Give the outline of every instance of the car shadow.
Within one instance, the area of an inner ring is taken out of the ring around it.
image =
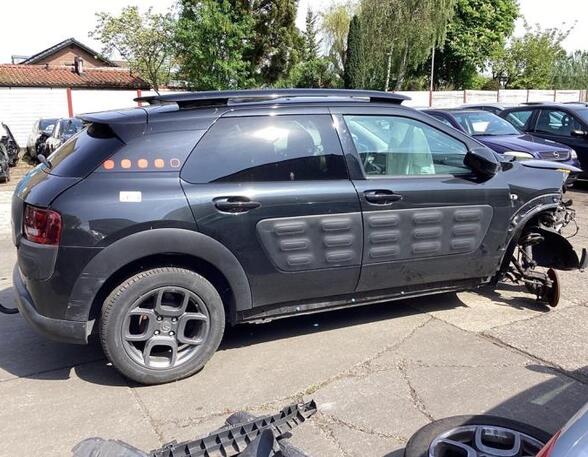
[[[92,336],[87,346],[68,345],[48,340],[31,329],[20,315],[0,315],[0,381],[20,377],[44,380],[64,380],[72,377],[72,370],[80,378],[92,383],[115,386],[136,385],[122,378],[104,357],[100,344],[96,336]],[[441,310],[454,309],[467,306],[454,292],[432,296],[392,301],[366,306],[362,306],[276,320],[261,324],[244,324],[227,328],[219,350],[230,350],[275,340],[284,339],[343,328]],[[503,296],[493,296],[491,291],[481,291],[490,298],[498,300],[499,306],[511,306],[519,309],[530,308],[537,309],[536,301],[523,297],[505,301]],[[6,306],[14,306],[14,297],[12,287],[0,291],[0,302]]]

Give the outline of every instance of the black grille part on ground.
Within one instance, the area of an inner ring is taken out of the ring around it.
[[[227,419],[227,425],[216,431],[197,439],[180,443],[172,442],[165,445],[161,448],[145,453],[125,443],[113,440],[105,440],[98,438],[90,438],[79,443],[73,450],[74,457],[225,457],[239,456],[244,457],[271,457],[275,456],[292,457],[303,457],[305,454],[287,443],[279,441],[288,436],[291,430],[303,423],[317,412],[316,403],[312,400],[306,403],[290,405],[282,409],[279,413],[272,415],[257,417],[250,416],[245,413],[236,413]]]

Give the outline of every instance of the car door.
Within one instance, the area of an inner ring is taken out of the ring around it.
[[[452,287],[492,276],[501,257],[500,245],[507,230],[511,206],[509,188],[500,173],[489,179],[477,177],[463,162],[468,149],[483,146],[457,131],[415,112],[402,109],[357,108],[337,111],[337,123],[347,156],[352,179],[360,197],[364,227],[364,244],[361,275],[357,291],[394,289],[402,293],[430,288]]]
[[[359,277],[362,244],[362,222],[358,196],[348,176],[342,149],[327,109],[309,108],[302,115],[299,111],[259,108],[253,111],[237,111],[217,120],[193,151],[181,173],[182,183],[197,223],[199,231],[217,240],[230,250],[240,262],[248,278],[252,292],[254,306],[258,306],[346,294],[354,291]]]
[[[576,150],[581,164],[584,171],[588,171],[588,138],[585,136],[575,136],[571,133],[577,131],[588,132],[588,126],[570,112],[555,108],[541,108],[534,123],[528,131],[537,136],[550,140],[565,144]]]

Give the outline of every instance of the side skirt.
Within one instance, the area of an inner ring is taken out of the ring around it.
[[[313,301],[290,303],[283,303],[256,308],[238,313],[237,323],[264,323],[292,316],[304,315],[355,307],[424,296],[475,289],[488,283],[488,278],[481,278],[456,281],[448,283],[429,284],[427,288],[418,287],[399,289],[373,291],[369,293],[330,297],[322,301]]]

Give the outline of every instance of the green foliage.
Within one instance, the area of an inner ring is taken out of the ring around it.
[[[561,89],[588,89],[588,51],[577,51],[561,59],[556,63],[555,74],[555,87]]]
[[[507,39],[512,34],[519,12],[517,0],[457,0],[454,17],[448,26],[446,39],[440,50],[436,53],[435,66],[435,86],[453,89],[470,89],[476,83],[475,79],[478,72],[486,67],[488,60],[496,56],[503,48]]]
[[[327,55],[333,66],[342,79],[345,71],[345,64],[349,29],[352,15],[354,8],[353,4],[349,2],[344,3],[332,3],[326,10],[321,13],[321,30],[326,42],[326,46],[328,50]]]
[[[301,43],[300,33],[295,25],[297,10],[297,0],[233,0],[234,5],[239,5],[243,15],[247,14],[253,18],[252,32],[250,38],[251,45],[244,53],[245,58],[250,64],[250,72],[257,85],[272,85],[282,78],[286,78],[291,69],[300,58],[299,51]]]
[[[180,7],[180,16],[176,27],[175,38],[178,59],[180,67],[179,73],[181,78],[186,81],[192,90],[216,90],[240,88],[251,86],[254,82],[251,76],[250,63],[245,56],[250,50],[253,37],[254,19],[248,14],[244,14],[228,0],[182,0]]]
[[[350,23],[348,35],[345,60],[344,75],[343,79],[345,88],[353,88],[361,86],[360,72],[362,59],[361,58],[361,22],[358,15],[354,15]]]
[[[103,53],[109,55],[116,51],[128,64],[131,70],[139,75],[152,86],[155,91],[159,91],[160,87],[168,84],[174,64],[174,46],[173,37],[175,22],[172,13],[160,14],[153,13],[151,7],[142,15],[137,6],[126,6],[117,17],[103,11],[97,14],[97,24],[94,30],[88,34],[103,44]]]
[[[283,81],[280,86],[285,87],[308,88],[332,88],[340,86],[340,79],[333,69],[330,60],[324,57],[317,57],[317,58],[298,63],[292,70],[288,79]]]
[[[562,31],[556,28],[552,29],[541,29],[538,24],[534,29],[527,26],[525,36],[518,38],[514,38],[508,46],[492,61],[492,69],[495,79],[504,78],[507,88],[514,89],[550,89],[554,87],[556,66],[566,55],[561,43],[568,35],[570,31]]]
[[[356,78],[353,84],[357,87],[388,90],[393,81],[396,89],[402,88],[408,71],[421,65],[428,59],[434,46],[444,40],[447,24],[453,14],[455,0],[361,0],[359,14],[361,25],[358,55],[361,60],[355,71]]]
[[[303,33],[303,59],[306,60],[314,59],[318,58],[319,54],[320,39],[318,37],[317,24],[317,17],[310,8],[308,9],[305,21],[305,29]]]

